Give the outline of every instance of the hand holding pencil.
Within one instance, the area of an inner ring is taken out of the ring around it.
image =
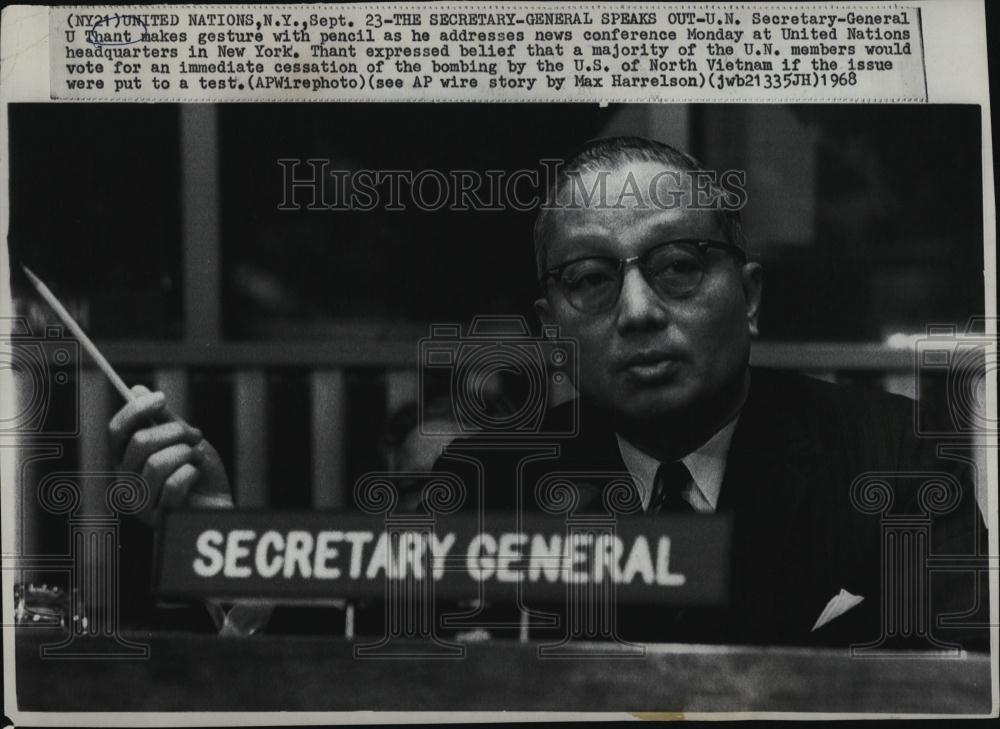
[[[150,490],[150,502],[137,517],[153,525],[165,511],[185,507],[206,509],[235,508],[228,478],[217,451],[202,436],[201,432],[170,411],[163,393],[150,391],[142,386],[129,388],[81,328],[44,283],[26,267],[22,268],[37,292],[53,309],[125,400],[125,404],[112,418],[108,427],[111,449],[120,470],[141,474]],[[223,637],[252,635],[268,623],[273,608],[271,604],[253,600],[237,601],[228,612],[217,602],[206,599],[205,605]]]
[[[159,392],[151,392],[140,385],[130,391],[132,396],[110,421],[108,429],[112,452],[118,460],[120,470],[139,473],[150,487],[151,495],[150,508],[139,515],[147,521],[155,521],[163,511],[189,506],[195,508],[234,508],[228,480],[217,452],[202,436],[201,431],[174,415],[167,416],[165,396]]]
[[[233,508],[232,494],[227,476],[217,452],[202,436],[201,432],[171,412],[162,393],[152,392],[141,386],[130,389],[45,284],[24,266],[25,273],[39,294],[53,309],[125,400],[125,404],[113,417],[108,428],[112,452],[120,470],[141,474],[150,489],[150,503],[139,515],[146,522],[155,522],[164,511],[189,506],[193,508]]]

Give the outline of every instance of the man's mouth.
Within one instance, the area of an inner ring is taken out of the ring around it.
[[[662,352],[646,352],[633,355],[625,360],[622,370],[629,378],[642,383],[652,383],[668,379],[674,375],[679,364],[679,359],[667,355]]]

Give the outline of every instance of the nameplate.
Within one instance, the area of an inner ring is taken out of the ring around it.
[[[476,516],[452,515],[427,522],[418,517],[383,518],[332,512],[200,512],[176,512],[168,515],[161,531],[157,593],[171,597],[306,599],[331,598],[379,598],[406,588],[445,599],[512,596],[532,602],[563,601],[569,596],[588,593],[613,594],[616,602],[723,605],[728,599],[731,523],[727,516],[688,515],[575,520],[538,516],[491,515],[481,521]]]

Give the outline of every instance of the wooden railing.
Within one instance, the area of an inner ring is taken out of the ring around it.
[[[235,342],[204,346],[180,342],[106,342],[98,345],[116,367],[146,370],[153,385],[166,393],[172,408],[183,416],[190,412],[190,369],[209,368],[232,376],[233,468],[232,478],[240,505],[248,507],[268,507],[268,427],[268,370],[274,368],[298,367],[308,376],[311,441],[311,504],[317,508],[339,508],[349,505],[349,475],[345,467],[349,422],[345,406],[348,395],[347,368],[361,368],[371,371],[384,382],[384,412],[391,413],[403,404],[417,400],[418,374],[418,351],[415,341],[355,341],[343,342]],[[754,365],[798,371],[830,381],[863,373],[878,379],[885,390],[913,397],[917,394],[912,352],[870,344],[790,343],[758,343],[751,358]],[[106,424],[119,405],[111,386],[97,370],[85,366],[83,375],[80,468],[98,470],[109,466],[105,432]]]

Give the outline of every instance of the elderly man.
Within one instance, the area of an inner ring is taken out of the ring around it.
[[[573,471],[579,473],[629,472],[644,512],[730,513],[734,523],[730,599],[726,608],[680,610],[656,608],[619,610],[618,635],[625,639],[844,645],[878,641],[887,628],[883,611],[883,534],[879,518],[858,510],[852,484],[864,474],[958,473],[957,506],[931,525],[931,553],[973,555],[986,539],[968,479],[957,463],[936,459],[933,443],[913,436],[913,403],[908,399],[749,368],[751,338],[756,335],[762,295],[762,266],[747,259],[746,242],[732,196],[710,182],[694,159],[664,144],[641,138],[612,138],[589,143],[565,164],[535,227],[535,249],[543,296],[534,303],[539,318],[578,344],[579,400],[551,409],[544,432],[558,431],[578,415],[576,436],[559,442],[559,457],[534,460],[524,468],[519,492],[509,481],[519,454],[482,447],[475,437],[457,442],[466,459],[441,458],[438,466],[474,479],[464,468],[470,452],[481,462],[486,486],[478,497],[488,511],[541,508],[534,488],[547,473]],[[216,458],[197,431],[180,423],[145,427],[163,400],[145,393],[117,414],[110,428],[128,469],[140,471],[161,491],[161,508],[229,493]],[[934,576],[932,613],[971,611],[977,596],[972,575],[944,574]],[[901,478],[894,508],[901,513],[925,514],[916,479]],[[600,509],[600,485],[582,479],[579,510]],[[938,640],[979,640],[958,629],[935,630]]]
[[[649,509],[658,465],[678,462],[705,475],[681,486],[682,492],[661,495],[664,499],[682,498],[698,511],[715,510],[730,440],[750,387],[748,364],[751,336],[756,334],[761,295],[761,265],[747,262],[738,211],[724,209],[727,197],[718,195],[699,205],[696,162],[670,148],[642,139],[621,138],[596,142],[577,154],[561,172],[561,183],[536,223],[536,261],[546,295],[534,304],[542,322],[559,326],[560,335],[577,340],[580,353],[580,389],[587,404],[607,417],[629,470],[638,479],[645,506]]]

